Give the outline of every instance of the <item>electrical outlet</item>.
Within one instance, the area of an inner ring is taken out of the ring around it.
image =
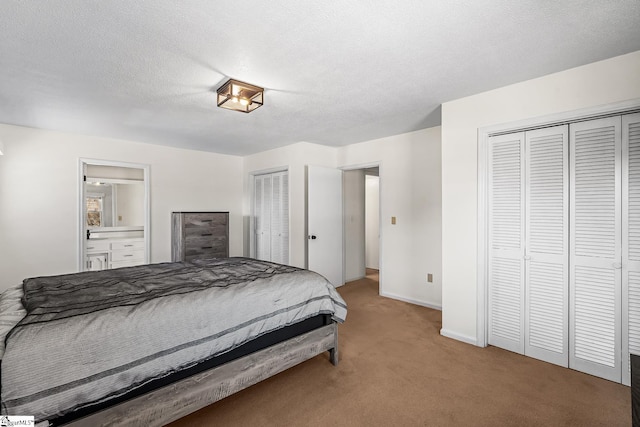
[[[433,281],[433,274],[429,273],[427,275],[427,282],[432,283]]]

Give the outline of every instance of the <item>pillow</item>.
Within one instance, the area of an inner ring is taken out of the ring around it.
[[[1,361],[5,350],[5,339],[10,330],[14,328],[26,315],[26,311],[21,301],[23,294],[23,288],[21,283],[20,285],[10,288],[1,293],[0,294],[0,359]]]

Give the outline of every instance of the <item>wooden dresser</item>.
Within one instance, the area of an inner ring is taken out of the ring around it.
[[[172,212],[172,261],[188,261],[200,258],[220,258],[229,256],[229,212]]]

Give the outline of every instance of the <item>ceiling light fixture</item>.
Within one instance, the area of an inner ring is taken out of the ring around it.
[[[263,105],[263,95],[264,89],[260,87],[232,79],[230,79],[217,90],[217,106],[223,108],[248,113]]]

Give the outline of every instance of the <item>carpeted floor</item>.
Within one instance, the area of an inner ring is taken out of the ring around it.
[[[348,304],[349,311],[346,323],[340,326],[340,363],[336,369],[329,363],[327,354],[321,355],[180,420],[171,426],[493,426],[631,426],[630,389],[625,386],[492,347],[480,348],[443,337],[439,333],[441,326],[441,312],[378,296],[377,276],[368,277],[342,286],[339,291]]]

